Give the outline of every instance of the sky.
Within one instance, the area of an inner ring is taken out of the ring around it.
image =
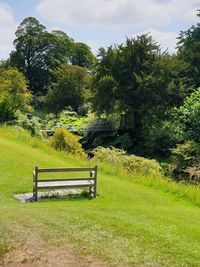
[[[6,59],[14,48],[13,41],[15,38],[15,31],[24,18],[32,16],[39,20],[46,27],[48,31],[59,29],[65,32],[76,41],[87,43],[92,49],[95,54],[100,47],[107,47],[113,44],[120,44],[124,42],[127,37],[132,38],[143,33],[150,33],[153,37],[161,46],[163,50],[167,49],[171,53],[175,52],[177,37],[181,31],[187,30],[188,28],[197,23],[199,18],[195,15],[200,7],[200,0],[0,0],[0,59]]]

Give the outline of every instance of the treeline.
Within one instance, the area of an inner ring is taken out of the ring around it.
[[[123,44],[111,46],[107,48],[100,48],[95,56],[88,45],[84,43],[76,42],[64,32],[59,30],[48,32],[43,24],[31,17],[25,19],[17,29],[14,44],[15,50],[11,52],[9,59],[1,63],[0,74],[0,121],[5,122],[14,119],[17,110],[24,112],[32,108],[39,109],[44,109],[48,112],[56,114],[69,107],[74,111],[83,114],[94,113],[97,118],[105,118],[114,122],[119,130],[112,140],[104,133],[99,144],[107,146],[114,145],[135,154],[157,159],[161,161],[170,162],[170,167],[165,162],[164,168],[172,173],[178,179],[185,177],[192,179],[200,178],[200,88],[200,38],[200,24],[191,26],[188,30],[181,32],[177,38],[177,52],[173,55],[162,51],[158,43],[147,33],[132,39],[127,38]],[[199,10],[196,16],[200,15]]]

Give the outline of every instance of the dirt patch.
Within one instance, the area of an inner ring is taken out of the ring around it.
[[[60,267],[104,267],[108,266],[107,264],[102,262],[95,258],[90,255],[86,255],[85,251],[80,257],[77,257],[72,249],[68,247],[50,247],[35,234],[31,234],[27,239],[25,243],[18,246],[20,247],[15,247],[5,254],[0,263],[0,267]]]
[[[27,267],[51,267],[55,266],[64,267],[68,266],[73,267],[84,267],[88,266],[103,267],[107,265],[104,263],[99,262],[95,260],[90,257],[82,259],[78,259],[74,256],[72,251],[64,249],[58,248],[49,248],[51,249],[35,250],[31,249],[24,251],[20,249],[17,249],[10,252],[4,257],[2,262],[0,266],[5,267],[22,267],[26,266]]]

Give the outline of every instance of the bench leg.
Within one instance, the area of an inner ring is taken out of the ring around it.
[[[38,195],[37,188],[35,188],[35,194],[34,198],[35,196],[35,201],[39,200],[38,199]]]
[[[96,198],[96,182],[94,186],[93,197]]]
[[[92,187],[89,187],[89,193],[91,196],[92,192]]]
[[[38,193],[36,185],[34,183],[33,190],[33,198],[36,202],[38,199]]]

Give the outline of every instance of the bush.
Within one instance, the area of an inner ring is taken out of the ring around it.
[[[181,180],[193,182],[200,182],[200,144],[193,141],[189,141],[182,144],[177,145],[175,149],[172,149],[172,153],[173,173],[172,171],[173,177],[177,180]]]
[[[23,112],[26,111],[30,111],[31,109],[30,102],[31,98],[31,94],[28,90],[26,80],[23,74],[18,71],[17,69],[13,68],[9,68],[7,69],[1,69],[0,74],[0,122],[3,123],[9,121],[10,121],[16,118],[16,111],[19,110]]]
[[[147,154],[151,157],[159,159],[162,159],[170,156],[171,154],[171,150],[178,142],[180,138],[179,139],[178,130],[179,132],[178,125],[177,125],[171,122],[165,121],[151,128],[146,138],[145,145],[146,154]]]
[[[197,88],[192,94],[185,99],[183,105],[178,108],[180,109],[174,109],[174,114],[175,118],[180,124],[181,129],[184,140],[193,140],[196,142],[200,142],[200,88]]]
[[[126,150],[131,149],[133,146],[133,142],[130,135],[128,134],[130,133],[126,133],[124,134],[119,136],[113,143],[113,145]]]
[[[114,147],[109,148],[99,147],[92,151],[96,160],[97,160],[108,163],[110,165],[115,165],[121,167],[122,167],[127,171],[132,173],[139,174],[145,176],[161,176],[161,168],[159,164],[156,160],[151,160],[140,157],[133,155],[127,155],[124,150],[114,148]]]
[[[14,121],[10,123],[13,124],[14,124],[24,129],[29,131],[30,132],[32,136],[38,136],[42,137],[42,131],[41,131],[43,128],[45,123],[39,118],[35,116],[31,116],[33,115],[29,113],[25,114],[24,114],[19,111],[17,113],[16,111],[17,120]]]
[[[81,145],[79,142],[79,137],[71,133],[70,132],[69,130],[61,128],[56,128],[54,134],[50,139],[50,143],[49,141],[50,146],[51,146],[57,150],[62,151],[64,151],[68,153],[76,155],[85,156],[84,150],[83,150]]]

